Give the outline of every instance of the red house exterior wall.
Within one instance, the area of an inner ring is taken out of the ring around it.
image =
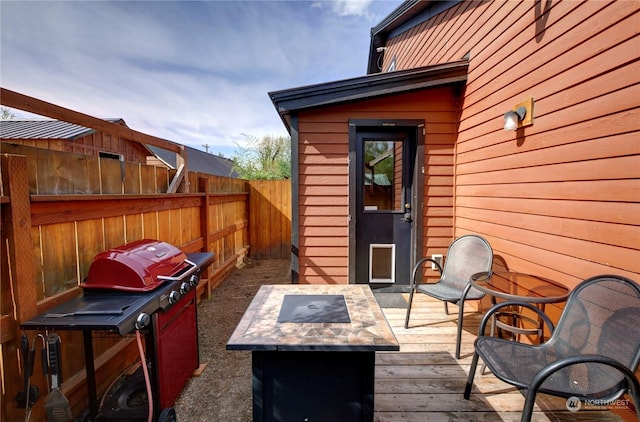
[[[299,150],[298,154],[299,170],[299,282],[318,284],[348,284],[348,244],[349,192],[348,185],[349,119],[425,119],[425,183],[423,188],[425,198],[423,218],[425,241],[423,247],[430,253],[444,253],[453,234],[453,154],[458,115],[454,105],[455,91],[451,85],[404,94],[307,111],[299,112]]]
[[[461,112],[454,153],[454,237],[473,232],[485,237],[510,268],[546,276],[572,287],[583,279],[597,274],[614,273],[640,280],[640,75],[638,71],[640,14],[638,2],[525,1],[521,2],[490,1],[486,2],[462,2],[420,24],[386,40],[383,69],[394,59],[398,70],[468,58],[469,70],[466,88],[461,99]],[[502,130],[503,114],[521,101],[531,97],[535,99],[533,125],[514,132]],[[424,202],[433,200],[427,187]],[[426,243],[434,241],[427,228]]]

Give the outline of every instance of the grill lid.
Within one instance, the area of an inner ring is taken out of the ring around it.
[[[158,240],[144,239],[120,246],[100,253],[94,258],[82,287],[86,289],[102,289],[140,292],[153,290],[163,283],[163,277],[172,276],[179,273],[188,267],[185,254],[173,245]]]

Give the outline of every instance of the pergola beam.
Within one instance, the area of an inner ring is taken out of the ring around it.
[[[138,143],[156,146],[176,153],[177,163],[184,164],[183,169],[172,182],[176,191],[180,180],[187,180],[188,169],[186,156],[187,150],[182,145],[134,130],[130,128],[79,112],[72,110],[1,87],[0,88],[0,104],[9,107],[48,117],[54,119],[71,123],[103,132],[109,133]]]

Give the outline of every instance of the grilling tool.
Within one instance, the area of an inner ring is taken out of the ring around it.
[[[30,420],[33,405],[39,398],[39,390],[37,386],[31,386],[31,379],[35,365],[35,354],[36,350],[35,347],[37,339],[40,338],[42,341],[41,358],[43,374],[48,375],[48,365],[46,353],[46,338],[41,334],[37,334],[33,339],[31,348],[29,352],[29,358],[27,362],[27,376],[28,374],[27,383],[27,405],[25,415],[25,422]],[[49,389],[48,382],[47,383],[47,389]]]
[[[27,336],[23,334],[21,339],[20,348],[20,355],[22,360],[23,372],[23,377],[24,381],[23,386],[23,390],[17,393],[16,399],[19,408],[27,408],[27,391],[28,387],[27,372],[27,364],[29,352],[29,347],[28,340]]]
[[[60,338],[57,334],[53,333],[47,336],[47,342],[49,358],[49,371],[51,375],[51,391],[48,396],[44,406],[48,422],[66,422],[72,419],[72,415],[69,403],[67,399],[59,388],[59,383],[61,380],[61,369],[60,354],[61,356]]]
[[[23,378],[24,382],[23,387],[24,389],[18,393],[16,399],[18,408],[23,408],[28,409],[35,404],[39,397],[38,387],[30,385],[30,378],[33,372],[35,349],[31,351],[29,349],[29,344],[27,336],[23,335],[21,340],[20,349],[23,365]]]

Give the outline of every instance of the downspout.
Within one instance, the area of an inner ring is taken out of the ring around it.
[[[298,114],[294,112],[290,117],[291,154],[291,245],[291,284],[299,284],[299,131],[299,125]]]
[[[460,120],[462,115],[462,111],[464,98],[465,86],[461,84],[455,84],[453,87],[453,91],[455,114],[455,138],[453,148],[453,196],[452,207],[453,205],[452,216],[453,240],[458,236],[456,232],[457,230],[457,177],[458,173],[457,169],[458,159],[458,151]]]

